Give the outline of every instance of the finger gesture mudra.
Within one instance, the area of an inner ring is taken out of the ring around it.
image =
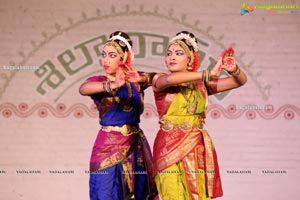
[[[237,67],[234,56],[234,51],[231,47],[229,48],[224,51],[223,52],[221,56],[222,56],[222,64],[221,68],[230,73],[235,72],[237,68]]]

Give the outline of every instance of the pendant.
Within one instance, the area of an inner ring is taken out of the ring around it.
[[[134,108],[132,106],[128,105],[124,105],[123,107],[123,111],[128,112],[129,112]]]
[[[196,112],[197,103],[195,102],[193,102],[189,104],[188,113],[193,114]]]

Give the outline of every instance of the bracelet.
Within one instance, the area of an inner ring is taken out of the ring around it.
[[[204,78],[205,71],[202,71],[202,73],[201,80],[204,81],[204,80],[205,76]]]
[[[102,87],[104,92],[105,90],[105,85],[104,87],[105,83],[106,82],[102,82]]]
[[[110,86],[111,82],[112,81],[108,81],[107,84],[107,92],[112,95],[111,84]]]
[[[108,92],[107,89],[107,81],[103,82],[102,81],[102,86],[104,91],[107,92]]]
[[[144,78],[140,80],[143,80],[141,81],[141,85],[150,86],[151,84],[150,79],[150,75],[147,73],[143,73],[141,76],[140,74],[141,78]]]
[[[147,84],[148,85],[150,86],[151,85],[150,80],[150,75],[147,73],[145,73]]]
[[[111,81],[106,81],[104,82],[103,83],[103,90],[111,95],[113,95],[113,91],[111,89],[111,85],[110,87]]]
[[[204,71],[206,72],[205,77],[205,82],[208,82],[210,77],[209,76],[209,70]]]
[[[239,75],[240,73],[240,69],[237,65],[237,69],[233,72],[229,72],[230,75],[235,76]]]

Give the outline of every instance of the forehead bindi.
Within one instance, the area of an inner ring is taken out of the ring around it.
[[[180,51],[184,51],[184,50],[180,45],[176,44],[172,44],[169,48],[168,50],[173,52]]]
[[[104,45],[103,51],[108,54],[109,53],[114,53],[118,54],[118,53],[115,47],[111,45],[108,46],[107,44],[105,47]]]

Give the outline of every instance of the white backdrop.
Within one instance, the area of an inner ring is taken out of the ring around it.
[[[172,0],[161,1],[155,0],[149,1],[85,0],[41,1],[31,0],[24,1],[10,0],[0,0],[0,164],[0,187],[1,199],[61,200],[70,199],[88,199],[88,171],[90,154],[94,140],[99,129],[97,113],[89,98],[80,96],[78,92],[79,85],[89,76],[103,73],[99,61],[99,51],[102,42],[113,31],[120,30],[130,33],[133,39],[136,58],[132,63],[140,71],[165,71],[163,56],[167,40],[181,30],[193,31],[201,43],[199,47],[202,53],[200,70],[211,66],[225,48],[233,45],[239,66],[247,73],[248,83],[239,89],[210,97],[206,125],[214,141],[218,155],[224,192],[223,200],[231,200],[270,199],[275,200],[300,198],[296,186],[299,175],[300,114],[299,91],[300,16],[300,8],[272,9],[254,8],[255,4],[271,4],[275,2],[264,2],[246,1],[255,11],[240,16],[242,1],[235,0],[230,2],[201,0],[178,1]],[[141,118],[141,126],[152,146],[158,126],[153,95],[150,87],[146,92],[145,111]],[[300,6],[300,1],[282,1],[276,3]]]

